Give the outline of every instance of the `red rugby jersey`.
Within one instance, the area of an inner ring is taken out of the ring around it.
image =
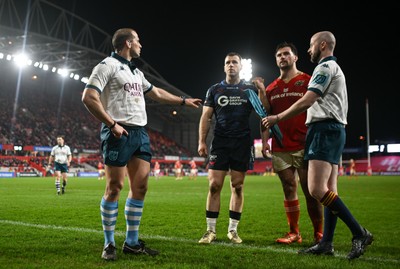
[[[288,108],[306,93],[308,84],[311,76],[305,73],[300,73],[287,83],[279,78],[276,79],[266,87],[266,95],[271,107],[270,115],[275,115],[287,109]],[[280,152],[295,151],[303,149],[305,145],[305,138],[307,130],[307,126],[305,125],[306,117],[306,111],[289,119],[279,122],[278,125],[283,135],[283,141],[284,148],[280,148],[273,137],[272,142],[272,152]]]

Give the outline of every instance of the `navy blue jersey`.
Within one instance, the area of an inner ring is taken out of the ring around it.
[[[214,135],[226,137],[241,137],[250,135],[250,129],[249,118],[253,109],[252,105],[247,96],[244,90],[248,89],[253,90],[258,94],[258,91],[252,83],[249,83],[242,79],[239,84],[231,85],[228,84],[224,81],[213,85],[208,89],[205,100],[204,106],[208,106],[213,108],[216,121],[214,131]]]

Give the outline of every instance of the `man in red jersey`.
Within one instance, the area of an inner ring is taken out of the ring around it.
[[[268,151],[272,153],[272,162],[274,171],[278,174],[283,188],[284,196],[284,206],[290,230],[281,238],[276,239],[276,243],[289,244],[295,242],[302,243],[302,238],[299,229],[300,205],[297,190],[299,180],[306,199],[308,213],[314,228],[314,243],[318,243],[322,237],[323,213],[321,204],[311,196],[308,190],[307,177],[307,165],[304,160],[304,155],[305,139],[307,128],[305,124],[306,116],[306,111],[288,120],[280,122],[278,125],[283,135],[283,148],[279,147],[274,137],[272,139],[272,148],[269,146],[268,141],[270,134],[269,130],[261,126],[262,148],[262,154],[266,159]],[[266,87],[266,91],[267,103],[265,104],[267,112],[275,115],[288,108],[305,94],[311,76],[298,70],[296,64],[298,59],[297,48],[291,43],[284,42],[277,45],[275,53],[276,63],[280,70],[280,76]],[[260,79],[255,81],[258,88],[265,87]]]
[[[183,178],[182,172],[183,174],[182,167],[182,163],[178,160],[177,160],[174,165],[175,173],[176,180],[182,180]]]
[[[192,159],[189,163],[190,167],[190,171],[189,178],[191,180],[196,180],[197,176],[197,171],[198,173],[197,166],[196,162]]]
[[[104,165],[100,160],[97,165],[98,169],[98,180],[103,180],[104,178],[105,173],[104,166]]]

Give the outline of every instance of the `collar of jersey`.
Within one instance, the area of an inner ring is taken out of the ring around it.
[[[122,63],[128,65],[132,71],[136,68],[135,64],[133,62],[129,61],[121,56],[114,52],[112,52],[111,54],[111,58],[112,57],[116,59]]]
[[[221,84],[224,85],[240,85],[244,83],[244,81],[242,78],[238,84],[228,84],[226,80],[221,81]]]
[[[323,58],[319,63],[319,64],[330,60],[337,61],[337,58],[334,56],[330,56]]]

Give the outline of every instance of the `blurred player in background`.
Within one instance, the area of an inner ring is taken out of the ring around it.
[[[305,124],[306,116],[306,111],[286,121],[279,122],[278,125],[283,135],[283,148],[279,147],[274,136],[272,139],[272,149],[268,143],[270,132],[261,125],[262,151],[264,158],[268,158],[268,153],[272,153],[272,159],[273,169],[278,175],[281,182],[284,194],[284,207],[289,227],[289,231],[283,237],[276,239],[276,243],[286,244],[290,244],[294,242],[302,243],[302,238],[299,227],[300,211],[300,204],[298,194],[298,182],[300,181],[301,187],[306,199],[308,214],[312,222],[314,234],[314,243],[319,243],[322,237],[323,215],[323,206],[309,193],[307,181],[307,164],[304,160],[304,151],[307,128]],[[280,71],[280,76],[266,87],[266,94],[267,100],[266,109],[269,114],[277,114],[288,108],[306,93],[310,75],[304,73],[297,69],[298,52],[295,44],[284,42],[277,45],[275,52],[275,57],[276,63]],[[261,89],[265,86],[257,80],[256,85]]]
[[[349,179],[355,178],[357,179],[358,177],[356,171],[356,164],[354,159],[350,159],[349,162],[350,169],[349,172]]]
[[[104,169],[104,165],[100,160],[97,165],[98,171],[98,180],[103,180],[104,178],[105,171]]]
[[[189,163],[190,167],[190,171],[189,178],[191,180],[196,180],[198,171],[196,162],[192,159]]]
[[[157,181],[160,177],[160,163],[157,161],[155,161],[154,167],[154,171],[153,169],[155,178]]]
[[[64,136],[60,135],[57,138],[57,145],[52,148],[49,158],[48,164],[50,168],[54,160],[55,181],[55,185],[56,189],[58,195],[64,194],[68,179],[68,169],[70,165],[72,158],[72,154],[69,146],[65,144]],[[62,176],[62,186],[60,186],[60,180]]]
[[[182,176],[183,172],[182,167],[182,163],[178,160],[177,160],[174,165],[175,176],[175,180],[182,180],[183,178]]]

